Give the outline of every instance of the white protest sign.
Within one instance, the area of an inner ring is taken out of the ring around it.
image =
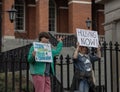
[[[38,62],[52,62],[52,55],[51,48],[51,44],[43,43],[37,42],[33,42],[34,50],[35,52],[36,50],[35,60]]]
[[[99,43],[98,35],[97,31],[94,31],[82,29],[76,29],[77,34],[77,38],[79,43],[81,46],[94,47],[98,47]]]

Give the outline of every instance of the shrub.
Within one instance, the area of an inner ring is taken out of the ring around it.
[[[8,72],[8,74],[7,74],[7,92],[13,92],[14,91],[14,92],[19,92],[20,89],[20,81],[21,81],[21,90],[22,90],[22,92],[33,92],[33,85],[29,79],[29,91],[27,91],[27,83],[26,83],[26,78],[25,75],[22,74],[22,77],[21,80],[20,80],[20,77],[19,77],[19,72],[15,72],[14,79],[13,79],[12,73],[11,72]],[[5,89],[6,87],[5,87],[5,73],[0,73],[0,92],[5,92]],[[12,82],[13,82],[13,80],[14,80],[15,86],[14,87],[12,87]],[[13,89],[14,88],[14,89]]]

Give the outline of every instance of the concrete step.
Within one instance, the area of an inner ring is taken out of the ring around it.
[[[5,51],[6,51],[17,48],[23,46],[24,46],[33,42],[34,41],[36,40],[32,40],[18,39],[14,39],[4,38],[6,39],[2,39],[2,52]]]

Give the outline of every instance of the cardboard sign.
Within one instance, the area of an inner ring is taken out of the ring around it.
[[[35,52],[36,50],[35,60],[38,62],[52,62],[52,55],[51,48],[51,44],[43,43],[37,42],[33,42],[34,50]]]
[[[99,44],[98,35],[97,31],[94,31],[82,29],[76,29],[77,34],[77,38],[79,43],[81,46],[94,47],[98,47]]]

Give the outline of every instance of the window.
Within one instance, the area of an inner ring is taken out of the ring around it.
[[[55,4],[54,0],[50,0],[49,3],[49,31],[55,31]]]
[[[24,24],[25,16],[25,12],[24,14],[25,10],[25,0],[15,0],[15,9],[17,10],[15,22],[15,30],[20,32],[24,32],[25,30],[25,22]]]

